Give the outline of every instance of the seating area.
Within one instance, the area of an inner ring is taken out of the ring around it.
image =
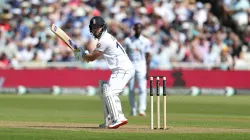
[[[150,39],[152,60],[150,65],[152,69],[209,69],[232,70],[250,70],[250,4],[249,0],[230,0],[212,1],[208,2],[204,0],[137,0],[109,0],[105,1],[97,0],[43,0],[45,1],[33,0],[28,1],[22,0],[8,0],[0,2],[0,69],[46,68],[71,68],[94,69],[108,69],[102,58],[92,63],[80,63],[76,61],[72,52],[65,44],[50,31],[50,26],[53,23],[60,27],[81,47],[90,50],[94,50],[97,41],[90,35],[88,25],[91,17],[96,16],[102,16],[106,21],[109,32],[114,36],[123,44],[124,39],[132,34],[132,27],[135,23],[140,22],[144,25],[143,34]]]

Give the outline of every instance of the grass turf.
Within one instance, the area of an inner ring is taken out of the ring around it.
[[[0,128],[0,139],[7,140],[87,140],[91,139],[94,140],[100,140],[98,139],[107,140],[115,139],[124,140],[156,140],[154,139],[161,140],[167,140],[165,139],[178,140],[218,140],[246,140],[250,138],[250,135],[246,133],[218,133],[220,134],[204,133],[195,134],[187,133],[182,134],[174,133],[176,134],[150,133],[99,133],[95,132],[77,131],[72,131],[52,130],[48,130],[26,129],[9,129],[5,128],[5,129]]]
[[[132,117],[128,116],[129,112],[129,106],[127,97],[121,97],[124,112],[129,120],[126,130],[122,128],[117,130],[106,130],[84,129],[84,127],[71,130],[61,130],[51,129],[42,125],[47,123],[54,124],[78,124],[82,126],[89,124],[96,127],[102,120],[103,116],[101,102],[98,96],[88,97],[90,96],[63,96],[41,95],[27,95],[23,96],[13,95],[0,95],[0,139],[22,140],[41,139],[94,139],[158,139],[183,139],[187,140],[204,139],[250,139],[250,101],[250,96],[235,96],[231,97],[215,96],[199,96],[195,97],[187,96],[167,96],[167,124],[169,128],[172,128],[176,131],[152,131],[148,130],[150,118],[149,107],[147,111],[147,117]],[[27,128],[19,125],[15,125],[15,123],[25,123],[26,121],[30,124],[38,122],[41,128],[33,127]],[[145,128],[139,131],[133,129],[133,127]],[[185,128],[194,128],[188,131],[182,129]],[[230,131],[233,130],[237,129],[237,131]],[[10,121],[12,125],[9,125]]]

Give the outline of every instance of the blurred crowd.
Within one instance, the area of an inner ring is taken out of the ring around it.
[[[126,37],[132,34],[132,27],[134,23],[140,22],[144,25],[142,34],[149,38],[151,42],[152,54],[151,69],[171,69],[175,67],[179,64],[196,64],[206,66],[210,68],[217,68],[225,70],[232,69],[248,69],[250,60],[249,54],[250,42],[250,0],[220,0],[212,3],[195,0],[42,0],[2,0],[0,4],[0,68],[22,68],[22,63],[27,62],[43,63],[46,62],[71,62],[76,61],[71,50],[58,38],[50,31],[50,27],[53,23],[62,28],[75,41],[78,46],[91,50],[95,48],[96,42],[89,32],[88,24],[91,17],[100,15],[106,20],[108,31],[122,43]],[[102,59],[93,63],[93,67],[103,69],[107,68]],[[213,11],[215,5],[218,10]]]

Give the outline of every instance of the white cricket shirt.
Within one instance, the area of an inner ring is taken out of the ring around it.
[[[122,45],[110,34],[106,31],[102,34],[101,38],[98,41],[97,46],[95,50],[97,50],[103,52],[103,57],[106,62],[111,70],[119,69],[123,69],[125,70],[130,69],[134,67]]]
[[[142,35],[141,34],[139,38],[134,37],[136,36],[127,37],[124,42],[124,46],[127,52],[130,59],[135,66],[135,68],[141,68],[146,69],[146,53],[150,53],[150,42],[147,38]]]

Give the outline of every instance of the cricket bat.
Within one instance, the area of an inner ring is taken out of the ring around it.
[[[73,40],[59,27],[54,24],[52,24],[51,29],[51,31],[59,37],[63,42],[67,44],[68,47],[74,51],[79,51],[78,47],[77,46]]]

